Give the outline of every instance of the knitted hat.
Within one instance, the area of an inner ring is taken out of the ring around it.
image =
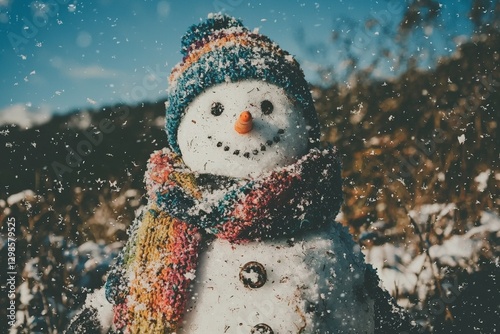
[[[177,131],[182,117],[187,106],[201,93],[206,89],[215,85],[226,82],[235,82],[250,79],[263,80],[283,88],[289,96],[294,98],[304,109],[304,116],[310,128],[309,133],[311,146],[316,146],[319,139],[319,124],[309,89],[302,70],[293,57],[268,38],[255,32],[251,32],[243,26],[240,20],[221,14],[209,14],[207,21],[191,27],[182,39],[182,48],[183,60],[173,68],[169,79],[168,98],[166,114],[166,130],[171,148],[176,154],[181,154],[177,141]]]

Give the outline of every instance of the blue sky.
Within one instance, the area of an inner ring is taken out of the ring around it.
[[[335,69],[341,67],[342,51],[331,43],[332,30],[357,36],[347,29],[347,21],[360,30],[367,18],[375,17],[392,28],[401,17],[402,7],[392,5],[404,1],[329,0],[303,1],[260,1],[226,0],[204,1],[154,1],[94,0],[90,1],[62,0],[28,1],[20,0],[0,0],[0,63],[2,67],[0,85],[0,110],[22,108],[34,113],[62,113],[79,108],[94,108],[119,102],[135,103],[145,100],[153,101],[165,97],[166,79],[170,70],[180,59],[180,39],[188,27],[213,12],[223,11],[241,19],[248,28],[258,28],[286,50],[295,55],[302,65],[309,80],[317,81],[315,69],[319,66],[334,65]],[[431,33],[429,38],[422,38],[419,50],[434,48],[439,54],[447,54],[453,50],[453,36],[469,33],[471,26],[467,23],[466,14],[470,1],[443,1],[443,21],[439,30]],[[370,55],[370,45],[361,44],[360,54]],[[390,64],[380,70],[380,75],[390,75]]]

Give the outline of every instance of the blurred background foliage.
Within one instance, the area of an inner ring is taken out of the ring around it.
[[[322,142],[337,146],[342,153],[345,201],[339,220],[349,227],[368,255],[372,249],[386,245],[404,248],[410,256],[425,255],[433,272],[423,297],[415,291],[391,291],[427,329],[439,333],[480,326],[480,332],[489,333],[500,317],[494,312],[490,323],[477,324],[472,308],[486,313],[498,311],[498,232],[483,236],[479,252],[473,263],[450,265],[430,257],[429,249],[481,225],[484,212],[498,212],[500,201],[499,131],[500,87],[500,1],[474,0],[468,16],[474,25],[474,34],[460,45],[449,57],[432,57],[432,67],[420,62],[414,41],[433,28],[440,11],[439,2],[431,0],[413,0],[395,30],[388,30],[373,18],[364,23],[365,32],[382,34],[386,43],[380,44],[372,63],[360,66],[356,41],[344,39],[341,33],[333,33],[331,41],[345,56],[343,77],[334,81],[329,68],[319,68],[318,73],[325,78],[325,84],[311,87],[322,125]],[[126,238],[126,229],[135,217],[135,210],[145,203],[143,177],[148,154],[167,145],[164,131],[164,100],[131,106],[117,105],[95,110],[78,110],[54,117],[50,122],[25,130],[11,125],[0,127],[0,183],[5,186],[0,194],[0,221],[2,225],[0,264],[5,269],[7,261],[7,220],[15,218],[17,239],[18,331],[22,333],[39,332],[60,332],[89,291],[102,285],[108,266]],[[53,165],[55,161],[64,164],[69,151],[87,138],[84,133],[94,133],[103,119],[109,119],[115,128],[111,133],[102,133],[102,142],[92,147],[92,152],[58,180]],[[453,303],[433,317],[422,311],[429,302],[442,295],[445,275],[483,289],[469,288]],[[375,79],[373,73],[379,62],[390,59],[396,72],[393,78],[382,80]],[[419,208],[437,204],[453,204],[453,210],[431,212],[423,219],[418,219]],[[7,295],[0,295],[0,318],[6,319]],[[0,271],[0,282],[6,282],[6,271]],[[489,301],[476,304],[479,294]]]

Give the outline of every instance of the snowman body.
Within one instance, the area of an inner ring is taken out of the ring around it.
[[[365,266],[362,257],[347,231],[336,222],[331,226],[320,231],[313,231],[292,239],[261,242],[252,242],[242,245],[233,245],[223,240],[214,240],[201,256],[196,277],[193,283],[193,289],[179,333],[323,333],[374,333],[374,302],[367,295],[364,285]]]

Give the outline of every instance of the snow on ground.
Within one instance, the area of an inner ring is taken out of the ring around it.
[[[428,251],[429,255],[424,252],[419,254],[402,245],[397,246],[391,243],[385,243],[381,245],[377,245],[364,249],[366,260],[377,269],[383,285],[392,295],[401,295],[417,293],[419,299],[424,300],[429,291],[436,276],[443,278],[445,267],[460,268],[467,270],[474,269],[484,251],[489,249],[488,241],[491,237],[496,238],[500,237],[500,217],[496,213],[484,211],[481,216],[480,225],[470,228],[468,232],[462,235],[448,235],[444,232],[445,240],[440,244],[435,244],[429,247]],[[430,205],[424,205],[417,211],[409,212],[419,225],[427,221],[430,215],[435,215],[439,217],[444,217],[454,208],[454,204],[434,204]],[[450,219],[448,226],[453,223]]]
[[[478,183],[477,187],[478,191],[483,192],[487,187],[487,183],[492,170],[488,169],[487,170],[478,174],[474,179],[474,181]]]
[[[35,193],[31,190],[29,188],[18,193],[12,195],[7,198],[7,202],[8,206],[12,206],[12,205],[21,201],[24,199],[28,199],[29,200],[34,198],[35,197]]]

